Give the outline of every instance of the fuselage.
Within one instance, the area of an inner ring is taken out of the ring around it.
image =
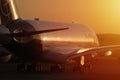
[[[51,29],[57,28],[68,27],[70,28],[67,30],[53,32],[40,34],[41,35],[36,35],[24,37],[13,37],[9,43],[5,44],[5,47],[14,55],[21,59],[30,61],[52,61],[59,62],[63,60],[64,63],[64,61],[63,57],[66,58],[68,54],[69,55],[74,51],[78,49],[82,49],[94,47],[98,46],[99,44],[98,40],[94,31],[90,28],[81,24],[67,23],[63,23],[53,22],[45,21],[29,20],[25,20],[19,19],[7,25],[8,30],[9,28],[10,33],[28,32],[35,31]]]

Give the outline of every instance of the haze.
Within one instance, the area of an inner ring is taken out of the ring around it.
[[[98,33],[111,33],[120,34],[120,0],[16,0],[18,11],[19,9],[19,14],[22,18],[29,19],[40,18],[40,20],[55,21],[66,22],[70,22],[81,23],[87,25],[91,27]]]

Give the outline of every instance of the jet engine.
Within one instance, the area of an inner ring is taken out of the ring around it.
[[[0,43],[5,43],[3,44],[8,43],[12,40],[12,39],[10,35],[10,31],[9,30],[6,26],[2,25],[0,25]]]
[[[0,57],[0,61],[1,63],[5,63],[10,61],[12,57],[12,54],[6,54]]]
[[[9,62],[12,58],[13,57],[11,53],[5,48],[1,45],[0,46],[0,62],[2,63]]]

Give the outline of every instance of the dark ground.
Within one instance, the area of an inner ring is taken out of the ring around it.
[[[45,72],[47,73],[43,73],[37,72],[39,73],[33,73],[23,72],[19,73],[15,71],[15,64],[3,64],[5,65],[1,64],[0,67],[0,80],[120,80],[120,66],[119,62],[117,58],[103,58],[105,59],[101,58],[103,59],[96,59],[96,61],[95,61],[91,70],[92,71],[88,71],[85,73],[77,73],[79,72],[74,73],[70,72],[71,73],[51,73]]]

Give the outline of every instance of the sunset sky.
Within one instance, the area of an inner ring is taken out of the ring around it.
[[[70,22],[81,23],[87,25],[91,27],[98,33],[113,33],[120,34],[120,0],[15,0],[17,4],[17,8],[19,11],[19,15],[23,18],[28,19],[32,19],[37,17],[41,19],[40,20],[54,21],[67,22],[72,23]]]

